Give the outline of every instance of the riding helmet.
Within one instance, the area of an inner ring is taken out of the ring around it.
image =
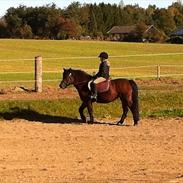
[[[105,58],[103,59],[108,59],[108,54],[105,52],[101,52],[98,57]]]

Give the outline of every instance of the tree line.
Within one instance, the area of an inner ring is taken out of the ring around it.
[[[107,32],[114,26],[119,25],[119,26],[126,25],[136,25],[142,23],[146,25],[153,25],[156,27],[166,35],[169,36],[171,32],[183,26],[183,6],[180,0],[179,2],[172,3],[172,5],[167,8],[159,8],[154,5],[149,5],[148,8],[143,8],[138,5],[128,5],[124,6],[122,3],[118,4],[107,4],[103,3],[97,4],[81,4],[78,2],[74,2],[64,9],[58,8],[55,4],[51,4],[40,7],[27,7],[22,5],[17,8],[12,7],[8,9],[6,14],[0,19],[0,38],[23,38],[46,39],[57,39],[57,40],[70,38],[79,39],[88,37],[89,38],[95,38],[104,39],[108,36]]]

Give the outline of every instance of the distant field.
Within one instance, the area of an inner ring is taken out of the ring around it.
[[[9,73],[10,72],[34,72],[34,57],[40,54],[43,58],[43,68],[44,72],[50,71],[54,71],[59,73],[44,73],[43,78],[46,80],[53,79],[57,79],[61,77],[59,72],[61,71],[63,67],[69,68],[68,67],[84,69],[94,69],[87,72],[97,71],[99,62],[97,55],[102,51],[106,51],[110,54],[111,70],[111,77],[120,77],[141,78],[156,75],[157,70],[156,65],[160,64],[161,66],[161,74],[182,74],[183,66],[183,45],[159,44],[131,43],[113,42],[91,41],[61,41],[39,40],[0,40],[0,72],[8,72],[8,73],[0,73],[0,80],[29,80],[33,79],[34,75],[33,73],[23,73],[19,74],[15,73]],[[126,67],[138,67],[141,66],[149,66],[151,67],[132,68],[126,69]],[[20,60],[22,59],[33,59],[31,60]],[[81,57],[93,57],[91,58],[83,58]],[[115,56],[121,56],[119,57],[113,57]],[[52,59],[46,59],[48,58],[54,58]],[[167,66],[162,66],[163,65],[169,65]]]

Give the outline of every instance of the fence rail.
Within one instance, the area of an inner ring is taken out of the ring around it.
[[[141,78],[153,78],[160,79],[161,77],[182,76],[183,76],[183,73],[172,73],[162,74],[161,72],[161,68],[166,67],[183,67],[183,65],[149,65],[145,66],[130,67],[116,68],[111,68],[111,73],[112,75],[113,73],[112,71],[117,70],[128,70],[133,69],[150,68],[154,68],[156,73],[154,74],[141,75],[137,75],[125,76],[121,74],[120,76],[113,76],[113,78],[134,78],[132,79]],[[0,83],[28,83],[35,82],[35,80],[31,80],[25,79],[27,80],[16,80],[18,81],[12,80],[0,80]],[[31,71],[33,72],[0,72],[0,75],[4,75],[19,74],[34,74],[35,72]],[[43,76],[44,78],[44,74],[49,73],[61,73],[61,71],[43,71]],[[44,82],[58,81],[61,79],[43,79]],[[96,69],[91,69],[77,68],[80,69],[85,70],[87,72],[96,71]]]
[[[171,65],[165,64],[157,65],[154,64],[150,65],[133,66],[125,67],[115,67],[111,68],[111,74],[112,78],[129,78],[133,79],[142,78],[154,78],[159,79],[163,77],[183,77],[183,73],[182,71],[183,65]],[[37,82],[32,78],[36,77],[35,72],[36,68],[34,71],[27,71],[29,72],[21,71],[16,71],[0,72],[0,84],[3,83],[33,83]],[[157,56],[183,55],[183,53],[161,53],[157,54],[142,54],[132,55],[114,56],[110,56],[111,58],[115,58],[136,57]],[[57,82],[61,80],[61,78],[56,77],[53,79],[48,77],[44,78],[45,74],[55,74],[59,74],[62,72],[59,70],[52,70],[54,71],[48,70],[43,70],[41,76],[43,73],[43,77],[42,81],[45,82]],[[70,57],[50,58],[44,58],[44,62],[46,60],[58,60],[71,59],[69,60],[78,59],[96,59],[96,57],[92,56],[88,57]],[[18,58],[20,59],[0,59],[0,62],[12,62],[19,61],[17,62],[24,61],[32,61],[33,63],[33,59],[25,58],[26,59],[22,59]],[[1,76],[6,76],[7,74],[9,78],[14,76],[10,76],[12,75],[20,75],[19,77],[20,79],[19,80],[9,79],[2,79],[3,77]],[[97,71],[98,68],[88,68],[90,69],[82,68],[78,68],[90,73],[94,71]],[[19,74],[31,74],[31,77],[26,79],[22,79],[21,75]],[[178,73],[174,72],[173,72],[172,68],[178,68],[176,71],[178,70]],[[141,76],[138,72],[141,68],[142,69],[141,71],[142,75]]]

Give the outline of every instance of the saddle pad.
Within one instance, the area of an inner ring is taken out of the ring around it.
[[[104,81],[100,83],[99,82],[96,86],[97,90],[98,93],[102,93],[108,91],[109,89],[110,84],[110,80],[105,80],[107,81]]]

